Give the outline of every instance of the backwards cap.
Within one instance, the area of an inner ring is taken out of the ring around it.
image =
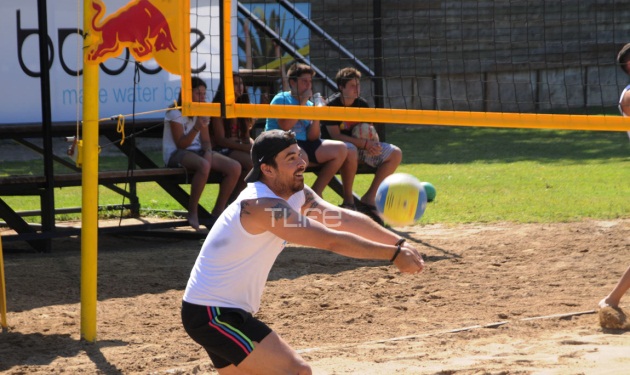
[[[295,134],[291,131],[285,131],[276,129],[263,132],[255,140],[251,150],[251,156],[253,164],[253,168],[252,169],[245,178],[245,182],[254,182],[260,179],[261,173],[261,164],[268,163],[279,153],[293,144],[296,144]]]

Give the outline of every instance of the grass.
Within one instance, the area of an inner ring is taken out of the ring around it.
[[[420,223],[521,222],[562,222],[582,220],[588,218],[605,220],[630,217],[630,145],[627,134],[620,132],[602,132],[419,126],[390,126],[387,130],[387,141],[397,145],[403,150],[404,160],[398,171],[413,174],[421,180],[431,182],[437,189],[437,199],[429,205]],[[143,210],[182,210],[184,209],[154,183],[142,183],[137,186]],[[81,188],[63,188],[55,191],[56,207],[80,207]],[[20,210],[32,210],[40,208],[37,197],[3,197],[11,206]],[[42,167],[32,162],[16,162],[3,169],[4,174],[38,173]],[[119,157],[100,157],[101,170],[126,168],[126,160]],[[128,203],[104,187],[100,187],[99,200],[100,205]],[[209,210],[213,207],[218,185],[208,185],[202,198],[201,204]],[[360,195],[367,189],[371,181],[372,175],[358,175],[353,189]],[[336,204],[341,203],[340,197],[327,188],[323,197]],[[314,176],[308,175],[306,184],[312,184]],[[71,215],[58,219],[78,218]],[[156,153],[153,157],[159,161],[160,155]]]

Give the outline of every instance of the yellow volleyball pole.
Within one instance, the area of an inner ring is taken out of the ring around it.
[[[98,126],[99,102],[98,98],[99,80],[99,65],[83,63],[83,136],[82,161],[83,165],[82,172],[82,214],[81,237],[81,337],[93,343],[96,339],[97,270],[98,220],[98,143],[99,131]],[[91,30],[91,18],[89,10],[92,5],[90,0],[84,0],[84,30]],[[89,38],[85,38],[84,53],[84,62],[86,61],[90,43]]]
[[[231,45],[232,31],[232,18],[231,20],[232,2],[223,2],[222,12],[223,22],[222,38],[223,36],[223,70],[221,74],[223,78],[223,88],[225,96],[225,115],[228,119],[234,117],[234,108],[235,98],[233,82],[232,43]]]
[[[1,236],[0,237],[0,325],[3,331],[7,329],[7,325],[6,312],[7,312],[6,305],[6,290],[5,285],[4,266],[2,245]]]

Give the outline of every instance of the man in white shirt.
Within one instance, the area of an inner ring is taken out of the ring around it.
[[[292,131],[272,130],[260,134],[252,148],[253,168],[246,178],[248,186],[222,214],[212,227],[195,263],[183,297],[182,320],[187,333],[206,350],[220,374],[256,373],[261,374],[311,374],[311,369],[302,357],[265,324],[252,316],[259,310],[263,290],[272,265],[287,242],[323,249],[353,258],[389,260],[403,273],[420,273],[425,264],[419,253],[396,234],[380,226],[366,216],[356,212],[339,208],[323,200],[303,183],[306,165]]]

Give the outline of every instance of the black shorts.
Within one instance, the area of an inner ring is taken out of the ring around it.
[[[184,328],[190,337],[204,348],[217,369],[223,368],[233,364],[237,366],[251,353],[254,348],[253,342],[261,342],[272,330],[267,325],[255,318],[249,313],[241,309],[196,305],[183,301],[181,315]]]
[[[212,149],[212,150],[222,155],[227,156],[232,152],[232,149],[219,146],[217,146]]]
[[[300,148],[305,152],[309,159],[309,162],[318,163],[317,159],[315,155],[316,150],[322,145],[322,140],[320,139],[316,139],[318,140],[310,141],[302,141],[298,140],[297,143]]]

